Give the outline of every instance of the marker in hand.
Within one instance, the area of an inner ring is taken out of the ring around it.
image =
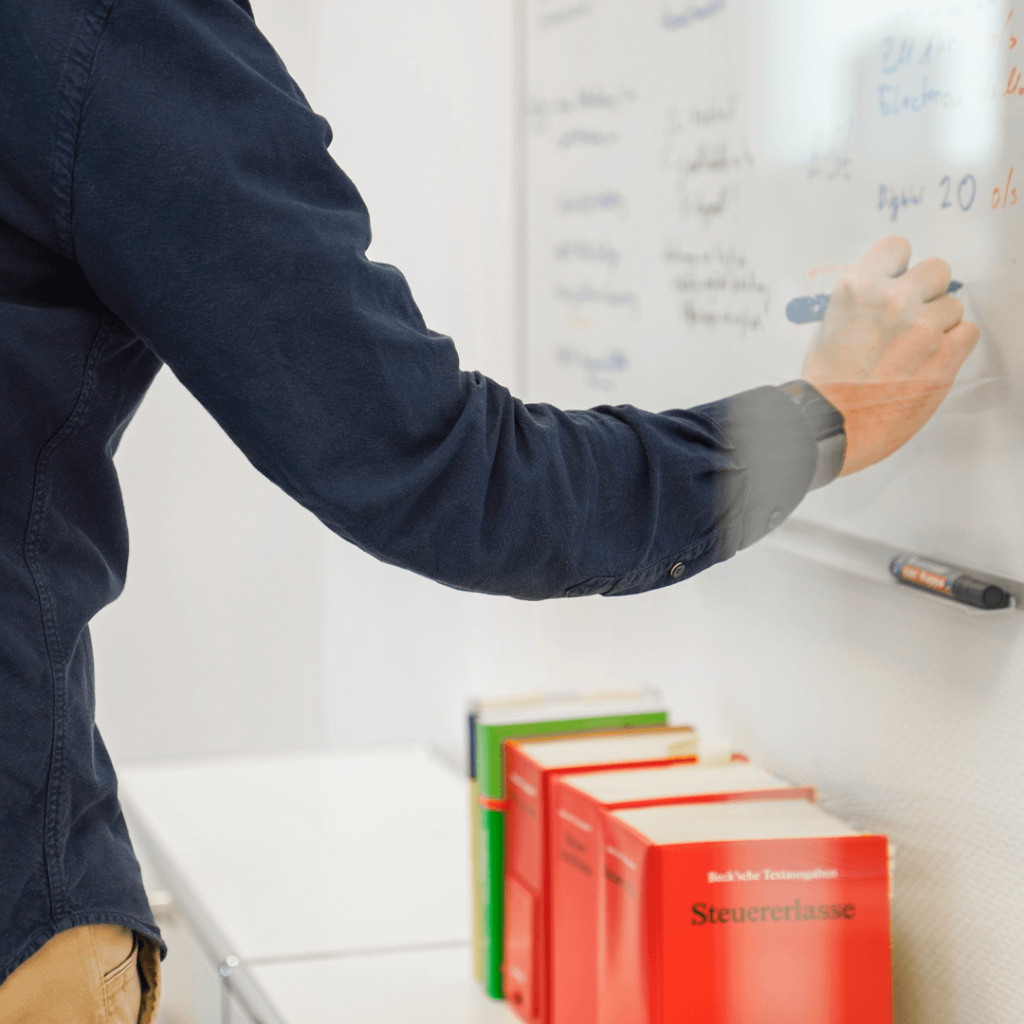
[[[812,296],[803,296],[792,299],[786,306],[786,316],[792,323],[801,324],[819,321],[823,318],[831,297],[827,294],[820,294]],[[951,281],[947,289],[947,294],[953,294],[963,287],[963,283],[956,281]]]

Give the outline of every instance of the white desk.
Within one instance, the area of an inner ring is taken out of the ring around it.
[[[521,1024],[504,1003],[489,999],[477,985],[467,980],[471,972],[471,956],[469,948],[364,956],[256,966],[251,973],[272,1004],[279,1007],[287,1024]]]
[[[443,1021],[447,1024],[501,1024],[515,1019],[505,1006],[485,998],[470,978],[469,841],[466,781],[422,747],[403,746],[352,753],[325,751],[217,759],[132,767],[120,771],[121,793],[137,845],[157,866],[182,913],[196,931],[209,959],[241,987],[253,982],[285,1024],[374,1024]]]

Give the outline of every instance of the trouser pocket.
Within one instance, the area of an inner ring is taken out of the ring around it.
[[[103,998],[107,1024],[135,1024],[139,1021],[142,992],[138,967],[138,955],[139,941],[137,936],[132,935],[132,944],[128,956],[104,973],[102,983]]]

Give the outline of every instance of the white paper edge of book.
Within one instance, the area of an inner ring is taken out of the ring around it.
[[[518,741],[519,748],[542,768],[557,768],[681,757],[696,756],[698,751],[698,735],[688,727],[652,727],[657,731],[629,733],[611,736],[584,734],[552,740],[539,739]]]
[[[642,834],[655,845],[668,845],[690,843],[857,836],[862,834],[806,799],[764,801],[741,801],[637,808],[608,812],[612,818],[620,820]]]
[[[762,769],[743,762],[735,762],[727,764],[705,765],[698,763],[646,768],[620,769],[569,777],[566,783],[602,803],[613,803],[629,800],[657,799],[666,797],[707,795],[721,793],[791,788],[790,784]]]
[[[478,725],[504,725],[563,719],[596,718],[662,712],[666,710],[661,694],[654,690],[638,690],[631,693],[627,691],[615,691],[604,694],[583,694],[568,700],[565,695],[558,695],[558,699],[551,702],[541,701],[495,707],[480,706],[476,720]]]

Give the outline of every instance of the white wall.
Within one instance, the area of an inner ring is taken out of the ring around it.
[[[97,718],[114,759],[312,746],[322,740],[318,667],[319,633],[317,610],[319,523],[258,474],[166,368],[162,370],[124,439],[117,457],[132,541],[125,594],[96,618],[92,627],[97,679]]]
[[[897,1021],[903,1024],[960,1024],[1018,1020],[1024,977],[1012,959],[1024,936],[1018,909],[1024,894],[1015,866],[1024,858],[1024,789],[1020,737],[1024,723],[1024,616],[1018,611],[984,614],[895,586],[878,585],[761,545],[691,581],[680,593],[678,648],[686,651],[691,667],[719,689],[721,724],[753,758],[798,781],[817,785],[825,807],[861,827],[886,832],[898,849],[893,922]]]

